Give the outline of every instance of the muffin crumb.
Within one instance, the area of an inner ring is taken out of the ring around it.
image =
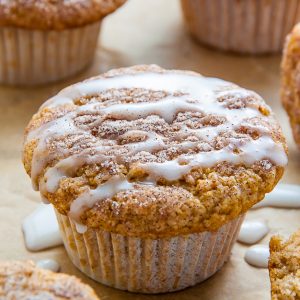
[[[285,241],[279,236],[273,236],[270,241],[270,248],[269,271],[270,275],[271,287],[272,300],[295,300],[300,298],[300,231],[296,231],[289,239]]]

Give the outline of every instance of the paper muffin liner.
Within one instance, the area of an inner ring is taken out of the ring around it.
[[[207,232],[182,235],[170,238],[150,239],[130,237],[101,230],[88,229],[84,234],[78,233],[74,222],[69,218],[56,212],[65,247],[71,260],[78,269],[93,279],[103,284],[120,289],[133,292],[150,293],[160,293],[180,290],[204,281],[218,271],[228,259],[244,216],[240,216],[221,227],[217,232]]]
[[[94,56],[96,48],[101,22],[97,22],[86,26],[59,31],[51,30],[41,31],[43,30],[33,30],[10,27],[0,27],[0,83],[14,85],[34,85],[47,83],[59,80],[75,74],[83,69],[90,63]]]
[[[219,49],[243,53],[250,53],[254,54],[265,53],[279,52],[283,47],[285,37],[296,23],[300,20],[300,0],[262,0],[258,1],[250,0],[181,0],[183,11],[187,25],[192,35],[201,42]]]

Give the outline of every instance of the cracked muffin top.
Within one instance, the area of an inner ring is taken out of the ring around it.
[[[0,0],[0,26],[13,26],[30,29],[51,30],[60,30],[82,26],[101,20],[104,17],[114,11],[127,0]]]
[[[43,199],[52,203],[60,213],[71,217],[76,223],[92,228],[98,228],[131,236],[160,237],[214,230],[248,210],[253,205],[264,198],[265,193],[270,192],[281,177],[287,161],[285,141],[280,128],[271,111],[262,98],[255,93],[219,79],[204,77],[196,73],[184,71],[170,71],[151,65],[114,70],[66,88],[45,103],[33,117],[26,129],[23,156],[24,167],[31,177],[34,188],[40,191]]]
[[[70,276],[66,274],[59,274],[46,270],[37,268],[32,261],[14,261],[10,262],[0,262],[0,299],[12,300],[17,299],[28,299],[35,300],[41,299],[54,300],[66,300],[70,299],[75,300],[99,300],[92,288],[82,282],[74,276]]]

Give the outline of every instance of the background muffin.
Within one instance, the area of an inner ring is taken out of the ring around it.
[[[270,275],[271,285],[272,300],[282,300],[286,299],[291,300],[300,298],[300,230],[291,236],[286,242],[281,237],[277,236],[273,236],[270,241],[270,247],[269,270]]]
[[[282,103],[288,114],[293,133],[294,138],[299,148],[300,146],[300,96],[299,98],[300,92],[299,78],[300,72],[300,24],[297,24],[287,38],[282,60],[281,69],[282,76],[281,83],[281,99]]]
[[[23,159],[26,170],[31,177],[35,188],[40,190],[42,195],[55,206],[67,250],[73,262],[84,272],[98,281],[118,288],[151,293],[178,290],[204,280],[216,272],[227,260],[245,212],[272,190],[282,175],[286,163],[285,142],[280,129],[269,108],[257,94],[221,80],[203,77],[196,73],[181,71],[168,71],[156,66],[137,66],[131,68],[114,70],[65,89],[44,104],[33,118],[26,130]]]
[[[38,268],[35,265],[32,261],[14,261],[8,262],[0,262],[0,299],[12,300],[15,299],[34,299],[65,300],[69,299],[76,300],[98,300],[98,298],[92,289],[92,288],[82,282],[74,276],[70,276],[66,274],[60,274]]]
[[[20,85],[32,85],[45,83],[65,78],[78,72],[88,65],[93,59],[97,43],[101,21],[106,15],[112,12],[125,2],[125,0],[110,0],[106,1],[98,0],[59,1],[39,0],[12,0],[10,1],[0,1],[0,83]]]
[[[260,1],[250,0],[181,0],[183,11],[187,26],[192,35],[199,41],[210,46],[223,50],[227,50],[236,52],[258,54],[265,53],[280,52],[283,46],[285,36],[290,31],[294,24],[300,20],[300,4],[299,0],[264,0]]]

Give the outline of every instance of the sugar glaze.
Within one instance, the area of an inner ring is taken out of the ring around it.
[[[245,254],[245,261],[249,264],[256,267],[261,268],[267,268],[268,266],[268,261],[270,254],[268,245],[254,245],[247,249],[246,253]]]
[[[242,223],[240,231],[238,237],[237,241],[247,244],[254,244],[261,240],[264,236],[265,237],[270,230],[266,223],[266,222],[261,221],[257,220],[253,220],[249,221],[245,221]]]

